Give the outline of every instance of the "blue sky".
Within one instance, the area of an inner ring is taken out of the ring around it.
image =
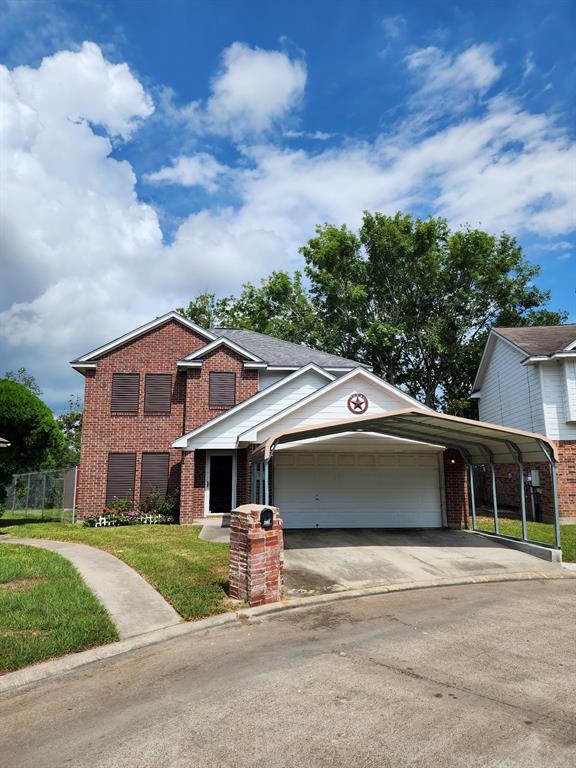
[[[517,236],[529,258],[543,265],[539,285],[552,291],[551,307],[568,309],[576,322],[575,184],[576,166],[574,142],[576,66],[576,6],[569,1],[479,2],[193,2],[182,0],[117,0],[113,2],[9,0],[0,6],[0,53],[7,119],[2,152],[6,194],[2,206],[3,287],[0,291],[0,353],[4,369],[24,365],[37,376],[51,405],[57,410],[83,383],[66,365],[69,359],[185,301],[204,288],[226,293],[277,268],[293,269],[301,264],[297,249],[323,220],[357,226],[363,209],[444,215],[454,227],[469,223],[496,233],[506,230]]]

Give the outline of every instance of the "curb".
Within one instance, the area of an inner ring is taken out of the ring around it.
[[[0,676],[0,695],[59,677],[79,668],[101,661],[119,656],[138,649],[151,646],[174,639],[232,625],[240,626],[249,619],[270,616],[281,613],[308,609],[327,604],[366,597],[425,589],[492,583],[547,580],[576,579],[576,573],[567,570],[556,572],[521,572],[502,575],[486,575],[462,578],[442,579],[377,586],[313,596],[293,598],[277,603],[238,610],[193,622],[185,622],[112,643],[47,661]]]

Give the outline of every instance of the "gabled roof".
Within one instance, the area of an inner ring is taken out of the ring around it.
[[[516,345],[530,356],[549,356],[566,350],[576,342],[576,324],[564,324],[566,325],[522,327],[496,327],[491,330]]]
[[[231,340],[226,338],[217,338],[184,358],[178,361],[178,366],[186,366],[188,363],[200,360],[208,354],[221,346],[225,346],[234,351],[246,360],[250,361],[260,367],[260,365],[265,367],[266,363],[259,357],[243,347]]]
[[[309,363],[314,363],[328,369],[332,368],[349,369],[359,367],[360,363],[356,361],[314,349],[303,345],[290,342],[250,330],[235,328],[212,328],[211,331],[215,336],[227,338],[256,355],[270,366],[283,368],[300,367]]]
[[[173,311],[158,317],[154,320],[141,326],[74,360],[70,364],[75,368],[94,367],[94,363],[95,359],[108,352],[170,321],[175,321],[188,328],[209,341],[213,341],[216,337],[213,333],[202,328],[185,318],[177,312]],[[93,365],[82,365],[91,361]]]
[[[499,340],[511,346],[518,352],[525,356],[521,362],[523,364],[530,364],[558,357],[573,357],[576,344],[576,324],[565,324],[567,325],[548,326],[514,327],[510,328],[500,327],[493,327],[489,334],[473,385],[473,391],[472,398],[478,397],[478,392],[481,388],[496,342]]]
[[[208,345],[180,360],[180,366],[199,367],[203,356],[218,346],[224,344],[245,358],[247,367],[289,370],[296,370],[312,362],[324,368],[345,371],[361,365],[355,361],[246,329],[232,329],[218,328],[207,330],[186,319],[176,311],[171,311],[71,361],[71,366],[78,370],[94,368],[99,357],[170,321],[176,321],[207,340]]]
[[[214,418],[182,436],[172,443],[172,447],[179,448],[186,448],[189,439],[193,438],[221,422],[236,414],[255,402],[267,396],[290,383],[304,374],[310,371],[314,371],[331,383],[336,378],[315,364],[311,364],[304,366],[292,374],[281,379],[274,384],[261,390],[254,395],[241,402],[232,408]]]
[[[328,392],[358,376],[364,377],[380,386],[406,402],[406,404],[427,411],[434,412],[434,411],[414,398],[365,369],[357,367],[348,373],[336,379],[330,383],[297,402],[254,427],[247,430],[239,436],[239,440],[245,440],[254,433],[271,425],[318,398],[324,395]]]

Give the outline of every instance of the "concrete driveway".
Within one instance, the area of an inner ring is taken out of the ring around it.
[[[576,609],[576,579],[439,588],[349,600],[287,612],[184,637],[99,662],[47,682],[0,697],[1,768],[294,768],[573,768],[576,743],[574,620]]]
[[[285,531],[285,558],[287,594],[303,596],[385,585],[434,582],[445,580],[491,575],[510,577],[514,574],[543,573],[558,573],[563,570],[561,566],[504,546],[494,541],[466,531],[444,530],[343,529],[339,530],[315,530]]]

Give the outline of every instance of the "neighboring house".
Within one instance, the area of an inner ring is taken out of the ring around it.
[[[558,497],[561,522],[576,522],[576,323],[567,325],[511,328],[493,328],[489,336],[474,384],[473,398],[478,400],[480,420],[510,427],[539,433],[553,440],[557,446],[558,460]],[[549,519],[552,513],[549,466],[526,466],[527,474],[527,507],[531,510],[533,496],[536,508],[540,505],[544,519]],[[500,502],[516,508],[519,502],[517,465],[502,465],[498,468],[497,493]]]
[[[484,426],[481,438],[473,437],[478,423],[437,414],[354,361],[242,329],[202,329],[173,311],[71,362],[86,378],[81,457],[78,492],[79,517],[99,512],[113,498],[128,498],[137,502],[155,488],[162,492],[180,490],[180,522],[189,523],[208,514],[225,513],[255,497],[280,507],[285,527],[433,527],[466,525],[466,468],[456,448],[476,463],[484,459],[476,444],[503,429]],[[538,458],[542,455],[531,435],[511,435]],[[497,441],[491,446],[501,460],[508,460],[507,450]],[[331,434],[317,434],[318,425]]]

